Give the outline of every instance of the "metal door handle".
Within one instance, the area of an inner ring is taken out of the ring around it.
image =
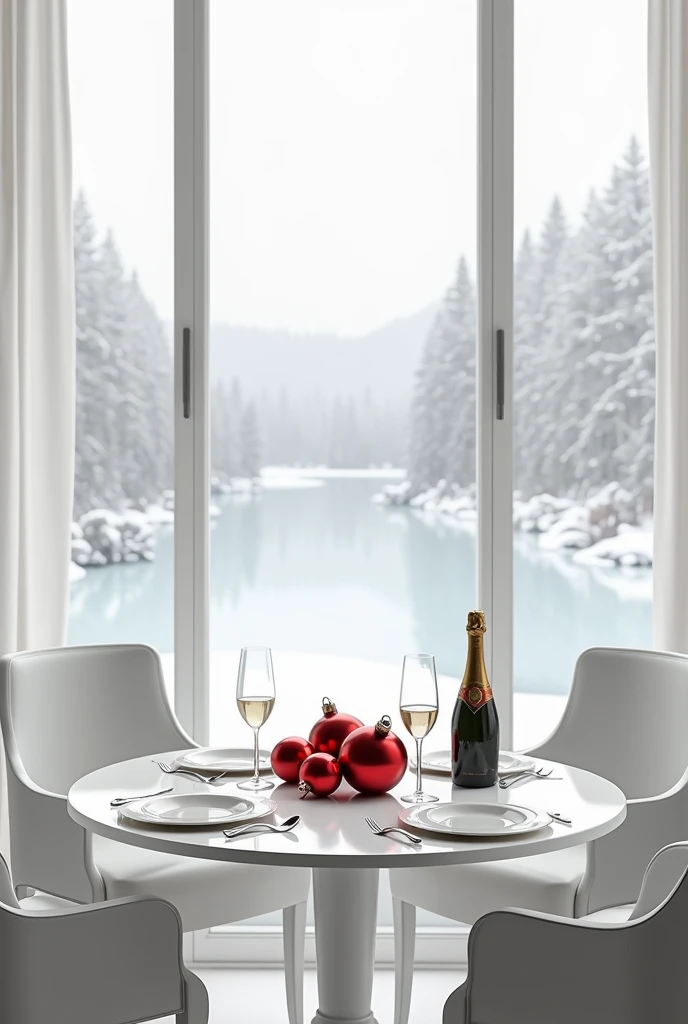
[[[505,388],[505,355],[504,348],[505,342],[503,329],[496,330],[496,420],[504,420]]]
[[[187,327],[183,329],[182,370],[182,393],[183,417],[186,419],[190,418],[191,396],[191,329]]]

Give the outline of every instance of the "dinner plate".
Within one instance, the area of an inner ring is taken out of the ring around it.
[[[446,775],[451,774],[451,750],[441,750],[422,755],[422,771]],[[504,775],[533,767],[534,763],[533,759],[505,751],[500,751],[499,758],[499,774]],[[415,771],[415,760],[411,759],[410,764]]]
[[[188,751],[176,759],[176,766],[190,768],[201,773],[213,774],[223,772],[239,775],[252,775],[254,763],[252,748],[200,748]],[[270,752],[266,750],[259,750],[259,773],[271,773]]]
[[[509,803],[491,802],[452,803],[448,802],[413,806],[400,811],[399,818],[400,823],[424,831],[453,837],[502,838],[538,830],[551,824],[551,815],[536,809]]]
[[[123,806],[119,810],[120,814],[132,820],[149,824],[183,827],[216,826],[244,823],[265,817],[276,809],[276,804],[271,800],[226,794],[221,792],[209,793],[181,793],[145,798]]]

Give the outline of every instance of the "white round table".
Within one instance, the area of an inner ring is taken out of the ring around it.
[[[278,818],[301,813],[301,822],[291,834],[256,834],[227,841],[220,830],[151,828],[129,822],[108,806],[113,797],[145,793],[172,784],[177,792],[205,792],[208,787],[180,776],[163,776],[148,756],[107,766],[80,779],[69,791],[69,814],[86,829],[113,840],[166,853],[223,861],[312,868],[313,876],[319,1007],[312,1024],[376,1024],[371,1005],[379,869],[392,867],[413,869],[525,857],[580,845],[599,838],[615,829],[626,817],[626,802],[623,793],[611,782],[585,771],[543,761],[562,781],[520,783],[507,789],[470,790],[453,788],[448,778],[426,775],[423,786],[444,801],[495,801],[530,805],[560,812],[573,820],[571,826],[554,823],[539,831],[506,840],[456,840],[424,836],[422,846],[374,835],[363,820],[368,814],[383,826],[397,824],[401,794],[413,789],[410,773],[393,792],[377,797],[363,797],[345,785],[327,799],[299,798],[296,788],[282,783],[264,794],[276,800]],[[169,763],[180,752],[156,755]],[[226,792],[235,792],[235,783],[226,783]]]

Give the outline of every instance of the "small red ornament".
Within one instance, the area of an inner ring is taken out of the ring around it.
[[[342,745],[339,760],[343,777],[355,789],[364,794],[379,794],[389,791],[402,779],[407,767],[408,757],[405,745],[391,730],[391,718],[385,714],[375,726],[359,728],[348,736]]]
[[[320,752],[312,754],[303,761],[299,771],[299,784],[298,788],[302,798],[311,793],[315,796],[321,797],[328,796],[338,788],[341,782],[341,771],[339,763],[332,755]]]
[[[314,752],[312,746],[305,738],[297,736],[290,736],[277,743],[271,752],[271,764],[274,774],[287,783],[296,784],[299,780],[299,770],[303,761]]]
[[[316,752],[322,752],[338,757],[342,743],[349,734],[363,725],[361,720],[352,715],[338,712],[337,707],[328,697],[324,697],[322,703],[323,716],[316,722],[309,735],[309,740]]]

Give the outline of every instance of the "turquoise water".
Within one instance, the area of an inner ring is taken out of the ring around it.
[[[214,523],[211,538],[211,648],[232,649],[251,644],[266,644],[274,648],[347,655],[398,663],[408,650],[434,651],[440,672],[457,675],[463,669],[465,612],[475,604],[475,541],[471,532],[398,508],[380,507],[370,500],[385,481],[370,479],[326,479],[322,486],[266,491],[252,500],[223,499],[222,514]],[[534,537],[517,535],[514,568],[515,683],[516,691],[567,694],[576,655],[588,645],[649,646],[652,639],[648,570],[605,570],[573,565],[569,556],[541,552]],[[73,585],[69,643],[145,642],[166,653],[173,650],[173,533],[165,527],[159,535],[156,561],[90,569],[85,580]]]

